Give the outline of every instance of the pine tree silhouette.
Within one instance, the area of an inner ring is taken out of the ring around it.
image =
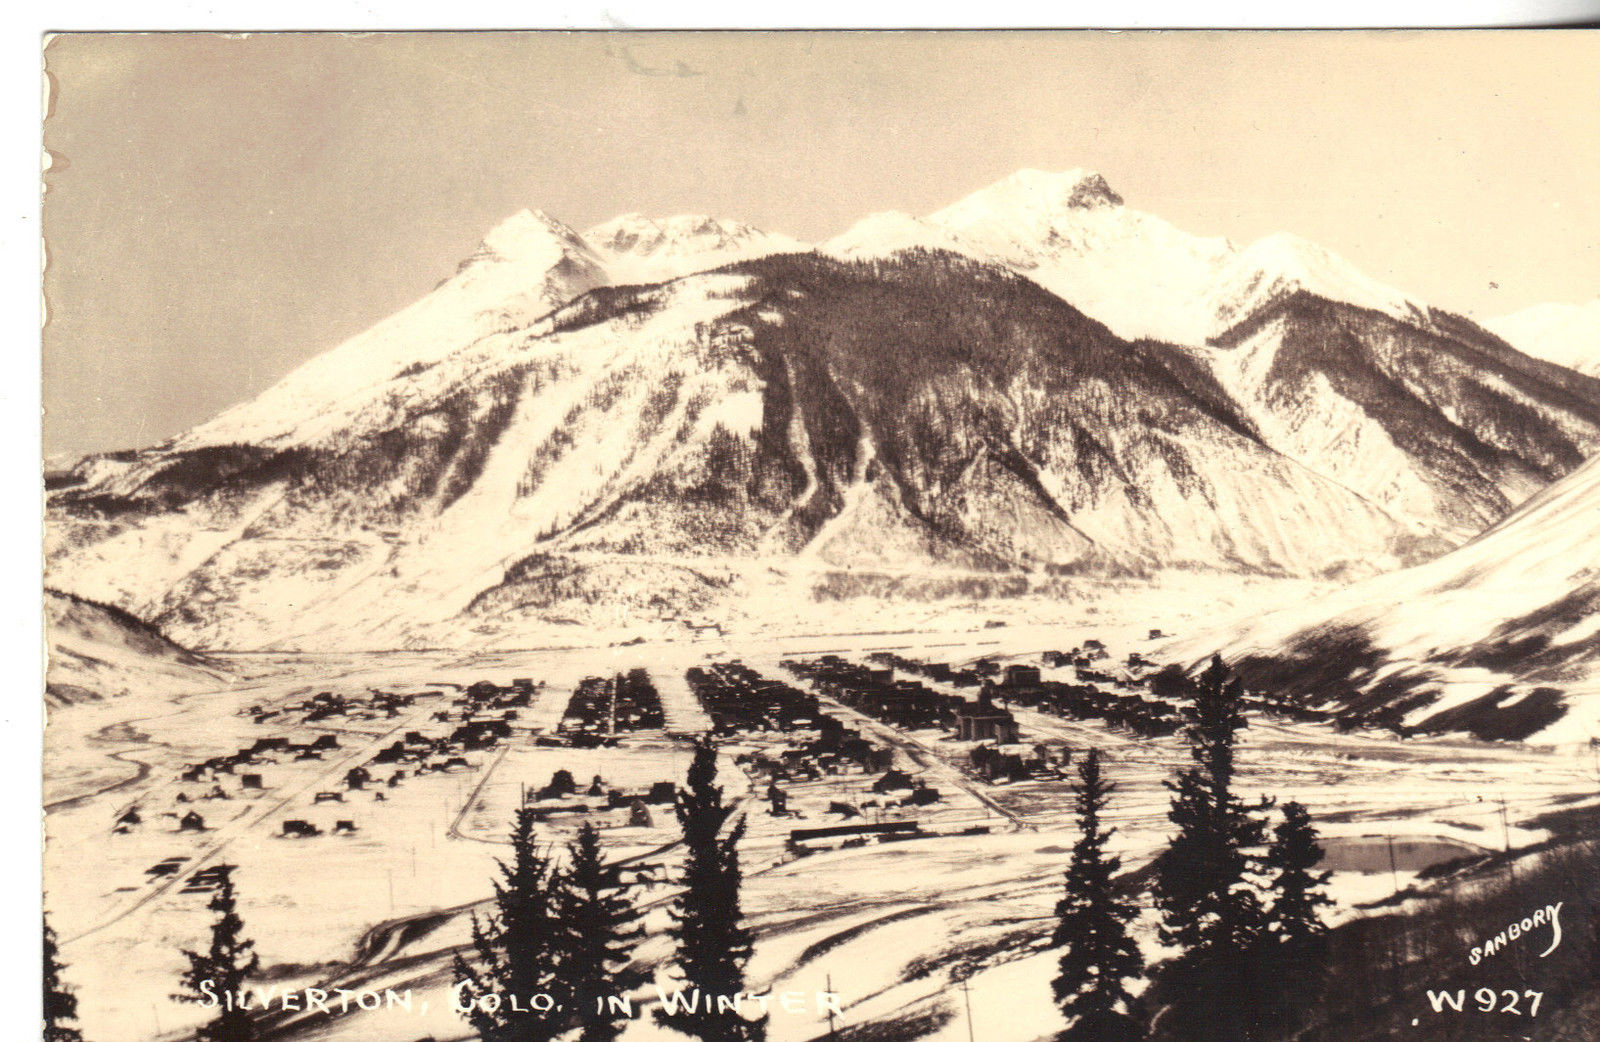
[[[517,808],[512,837],[513,855],[510,863],[499,862],[502,879],[494,883],[496,910],[483,919],[472,916],[472,937],[476,966],[458,953],[452,963],[460,1003],[471,1008],[465,1016],[484,1042],[546,1042],[562,1034],[573,1011],[560,964],[560,926],[554,912],[554,867],[548,853],[538,848],[534,812],[526,806]],[[547,1011],[536,1008],[541,996],[548,996],[555,1007]]]
[[[609,1042],[620,1034],[626,1017],[609,1012],[607,998],[625,994],[645,982],[645,974],[627,968],[633,948],[644,932],[638,926],[640,916],[633,906],[618,866],[605,862],[596,828],[586,822],[569,848],[569,863],[560,877],[555,898],[556,915],[560,925],[562,970],[566,986],[570,989],[574,1015],[582,1026],[579,1042]]]
[[[1242,710],[1243,687],[1216,655],[1192,689],[1192,704],[1185,710],[1193,766],[1165,784],[1173,794],[1168,817],[1180,830],[1157,862],[1154,896],[1162,915],[1161,939],[1182,953],[1162,971],[1162,993],[1171,1006],[1159,1019],[1160,1036],[1199,1042],[1248,1042],[1259,1033],[1255,947],[1264,927],[1263,912],[1251,873],[1255,867],[1250,850],[1264,841],[1267,823],[1262,815],[1272,804],[1265,797],[1255,806],[1246,805],[1231,791],[1235,774],[1234,750],[1237,732],[1247,726]]]
[[[744,991],[744,968],[752,952],[752,934],[742,926],[739,896],[741,876],[737,847],[745,829],[742,818],[724,836],[720,835],[732,809],[722,803],[722,790],[716,786],[716,750],[704,742],[696,747],[685,787],[677,791],[676,812],[682,829],[685,852],[681,881],[684,888],[674,904],[670,934],[676,942],[677,971],[685,1001],[696,1000],[693,1009],[657,1010],[657,1022],[705,1042],[758,1042],[765,1037],[765,1020],[749,1021],[736,1010],[720,1008],[718,997],[730,998]]]
[[[43,921],[43,1037],[46,1042],[82,1042],[81,1032],[70,1023],[77,1020],[77,998],[62,980],[63,966],[60,961],[56,937],[46,916]]]
[[[1104,849],[1113,829],[1101,829],[1100,815],[1114,786],[1103,780],[1098,749],[1091,749],[1078,766],[1080,783],[1074,787],[1080,837],[1075,844],[1066,877],[1066,894],[1056,906],[1057,925],[1052,944],[1064,949],[1059,961],[1060,973],[1052,982],[1055,999],[1072,1024],[1059,1036],[1062,1042],[1138,1042],[1144,1031],[1133,1012],[1137,1005],[1122,982],[1142,974],[1143,960],[1126,926],[1138,913],[1135,905],[1116,896],[1111,883],[1122,862]]]
[[[243,922],[238,914],[233,874],[237,866],[220,864],[216,869],[216,888],[207,906],[214,914],[209,949],[203,954],[185,949],[182,953],[190,964],[180,980],[181,991],[172,996],[176,1001],[217,1003],[217,1018],[197,1030],[197,1038],[204,1042],[251,1042],[256,1036],[254,1023],[249,1013],[237,999],[247,978],[259,969],[259,960],[252,941],[243,937]]]
[[[1259,976],[1266,983],[1275,1025],[1286,1033],[1303,1024],[1307,1014],[1323,994],[1329,949],[1326,926],[1321,920],[1319,909],[1334,903],[1322,889],[1332,873],[1313,871],[1323,854],[1314,825],[1305,806],[1292,801],[1282,805],[1283,821],[1274,829],[1274,839],[1263,862],[1271,874],[1270,891],[1273,900],[1266,913],[1266,928],[1258,956],[1263,963]]]

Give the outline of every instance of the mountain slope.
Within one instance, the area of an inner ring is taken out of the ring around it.
[[[731,222],[688,216],[653,221],[635,214],[619,218],[582,235],[541,211],[524,210],[493,229],[467,259],[429,295],[346,342],[310,360],[257,398],[228,410],[175,440],[181,450],[232,444],[272,445],[279,448],[307,444],[362,422],[382,422],[409,378],[494,335],[522,328],[592,290],[607,286],[664,281],[740,260],[803,247],[793,240]]]
[[[1600,538],[1600,460],[1599,456],[1541,492],[1499,524],[1456,551],[1421,566],[1357,583],[1311,604],[1243,622],[1167,650],[1194,660],[1217,649],[1255,687],[1277,691],[1360,718],[1429,730],[1468,731],[1482,737],[1568,742],[1600,737]]]
[[[1375,281],[1323,248],[1292,235],[1272,235],[1242,250],[1225,240],[1196,237],[1130,207],[1097,173],[1077,170],[1056,174],[1024,170],[926,218],[877,214],[824,245],[822,250],[844,257],[889,257],[910,249],[940,248],[1004,264],[1128,337],[1152,336],[1191,348],[1266,444],[1412,527],[1415,559],[1450,547],[1504,516],[1511,507],[1600,447],[1600,384],[1527,359],[1464,319],[1435,310]]]
[[[159,630],[121,610],[48,589],[44,601],[49,653],[45,693],[49,704],[60,705],[132,694],[160,693],[166,695],[223,686],[228,682],[227,670],[167,639]]]
[[[1252,312],[1247,319],[1212,341],[1201,357],[1240,409],[1254,420],[1265,443],[1354,491],[1386,511],[1454,544],[1504,517],[1511,508],[1600,449],[1600,383],[1522,355],[1466,321],[1438,312],[1425,327],[1300,290]]]
[[[285,445],[302,444],[337,431],[355,420],[362,410],[381,407],[389,383],[429,368],[456,351],[499,330],[518,327],[609,281],[602,259],[570,229],[541,212],[523,211],[494,228],[451,277],[422,299],[344,343],[310,360],[258,397],[226,411],[175,440],[180,449],[239,443]]]
[[[453,616],[545,536],[579,523],[610,500],[616,484],[671,453],[697,449],[696,421],[707,403],[726,398],[746,375],[721,364],[695,326],[738,305],[715,294],[737,288],[726,278],[704,277],[619,296],[605,289],[526,327],[490,334],[439,364],[392,379],[379,406],[362,409],[337,427],[308,426],[314,435],[285,445],[236,445],[160,448],[129,459],[117,473],[55,494],[65,522],[46,533],[51,572],[76,591],[116,601],[205,646],[255,646],[303,626],[313,633],[326,621],[329,633],[384,632],[387,647],[412,623]],[[684,392],[659,415],[647,403]],[[684,447],[672,437],[684,427]]]
[[[553,604],[544,587],[567,582],[565,600],[627,597],[582,586],[571,561],[632,560],[659,572],[663,613],[722,595],[729,581],[714,574],[719,558],[807,557],[824,565],[1117,570],[1207,566],[1304,575],[1391,559],[1414,535],[1385,512],[1264,445],[1209,374],[1185,351],[1149,341],[1130,345],[1024,278],[945,253],[851,265],[806,254],[768,258],[654,287],[597,290],[527,327],[491,334],[439,364],[392,381],[381,408],[359,410],[340,427],[275,445],[170,446],[132,457],[107,477],[92,460],[78,485],[55,492],[48,550],[51,572],[80,592],[125,604],[208,647],[352,637],[386,647],[466,614]]]
[[[1546,304],[1538,305],[1484,323],[1485,327],[1519,350],[1533,357],[1567,367],[1590,376],[1600,377],[1600,297],[1583,305]]]

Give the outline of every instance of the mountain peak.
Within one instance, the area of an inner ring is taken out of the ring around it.
[[[595,248],[612,253],[645,255],[672,249],[700,251],[730,248],[743,243],[777,237],[745,224],[698,214],[689,214],[655,218],[638,213],[630,213],[619,216],[588,230],[583,238]]]
[[[1028,168],[1020,170],[996,184],[1014,186],[1024,191],[1035,193],[1062,208],[1082,209],[1103,206],[1121,206],[1125,200],[1111,188],[1102,175],[1097,172],[1078,168],[1061,172],[1051,172]]]
[[[494,259],[515,262],[535,260],[552,264],[559,258],[559,254],[576,251],[585,253],[589,250],[576,232],[562,222],[541,210],[523,209],[500,223],[483,238],[471,261]]]
[[[1427,307],[1366,275],[1342,257],[1316,243],[1292,233],[1276,233],[1260,239],[1239,253],[1213,289],[1218,329],[1223,329],[1268,303],[1300,289],[1329,300],[1340,301],[1387,314],[1406,322],[1426,321]]]
[[[662,281],[725,264],[775,253],[800,251],[808,247],[784,235],[769,233],[744,223],[697,214],[655,217],[629,212],[587,230],[582,240],[603,258],[615,281],[627,283]]]
[[[1098,173],[1080,168],[1056,173],[1024,168],[932,215],[927,220],[957,234],[984,251],[1009,263],[1030,267],[1065,250],[1080,254],[1091,252],[1108,237],[1123,238],[1137,233],[1142,216],[1122,206],[1123,200]]]
[[[1124,201],[1097,172],[1076,168],[1068,171],[1052,172],[1023,168],[932,216],[934,221],[958,226],[997,219],[1047,225],[1068,212],[1120,207]]]

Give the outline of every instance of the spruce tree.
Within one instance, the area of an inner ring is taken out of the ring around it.
[[[657,1019],[661,1024],[705,1042],[758,1042],[765,1036],[765,1019],[753,1021],[717,1002],[722,996],[730,999],[744,991],[744,967],[752,953],[752,934],[742,926],[739,895],[741,876],[737,847],[745,831],[742,819],[721,836],[731,809],[722,802],[722,790],[716,784],[716,750],[704,742],[696,747],[685,787],[678,790],[675,806],[685,850],[681,881],[683,889],[674,903],[670,933],[676,943],[677,973],[685,1001],[695,1001],[693,1009],[657,1010]]]
[[[71,1024],[77,1020],[77,998],[62,981],[62,969],[55,935],[46,916],[43,921],[43,1037],[46,1042],[82,1042],[81,1032]]]
[[[570,989],[573,1012],[581,1026],[580,1042],[610,1042],[620,1034],[626,1017],[609,1012],[607,998],[629,992],[644,982],[644,974],[626,969],[633,949],[643,932],[638,926],[639,914],[634,908],[617,866],[604,861],[597,829],[586,822],[569,848],[569,862],[560,877],[555,900],[556,915],[560,925],[562,970],[566,986]]]
[[[1184,709],[1193,765],[1165,784],[1173,794],[1168,817],[1180,830],[1158,861],[1153,896],[1162,914],[1161,939],[1181,953],[1163,972],[1161,992],[1171,1006],[1161,1018],[1161,1035],[1198,1042],[1246,1042],[1258,1036],[1258,1011],[1250,998],[1257,990],[1254,949],[1264,927],[1262,906],[1254,887],[1252,849],[1264,841],[1267,823],[1262,815],[1271,804],[1265,799],[1251,807],[1234,795],[1236,733],[1247,726],[1242,709],[1243,687],[1216,656],[1192,688],[1192,703]]]
[[[1260,975],[1267,985],[1267,995],[1277,1027],[1286,1033],[1301,1025],[1310,1009],[1322,995],[1329,952],[1326,926],[1321,919],[1319,909],[1334,903],[1322,890],[1331,873],[1313,871],[1323,856],[1316,829],[1305,806],[1293,801],[1283,804],[1283,821],[1274,829],[1274,839],[1263,862],[1270,875],[1271,904],[1266,913],[1266,930],[1259,945]]]
[[[260,968],[253,942],[243,937],[243,922],[238,914],[233,872],[237,866],[219,865],[216,872],[217,886],[207,906],[215,914],[208,950],[203,954],[185,949],[182,953],[190,964],[180,980],[181,991],[172,997],[177,1001],[217,1003],[217,1018],[198,1029],[196,1037],[203,1042],[251,1042],[256,1036],[254,1022],[239,1000],[245,981]]]
[[[572,1011],[559,960],[560,930],[554,907],[554,867],[548,853],[538,847],[533,810],[525,806],[517,808],[512,837],[513,855],[510,863],[498,862],[502,879],[494,881],[495,910],[483,919],[472,916],[472,937],[476,966],[457,953],[453,967],[460,1003],[471,1010],[465,1015],[484,1042],[547,1042],[561,1034]],[[548,996],[556,1008],[548,1011],[535,1008],[539,996]]]
[[[1063,1042],[1135,1042],[1144,1035],[1134,1013],[1135,1001],[1122,982],[1140,976],[1144,965],[1137,946],[1128,933],[1127,925],[1137,914],[1136,906],[1115,896],[1112,881],[1121,864],[1120,858],[1105,853],[1105,844],[1115,830],[1101,828],[1100,815],[1114,786],[1103,780],[1098,749],[1091,749],[1077,767],[1081,783],[1074,787],[1080,836],[1075,846],[1066,876],[1066,894],[1056,907],[1058,923],[1052,943],[1064,949],[1059,961],[1060,973],[1052,982],[1056,1001],[1072,1023],[1060,1037]]]

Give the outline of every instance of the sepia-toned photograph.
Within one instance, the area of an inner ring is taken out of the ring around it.
[[[64,33],[44,37],[43,186],[43,1038],[56,1042],[1594,1042],[1600,1020],[1600,31],[1104,32],[620,32]]]

